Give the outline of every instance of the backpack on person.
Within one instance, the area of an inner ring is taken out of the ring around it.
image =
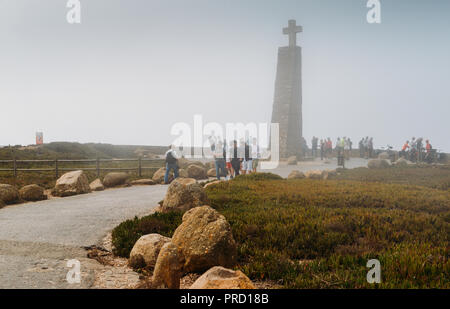
[[[166,163],[170,164],[174,164],[177,163],[177,159],[174,156],[172,152],[173,151],[169,151],[166,155]]]

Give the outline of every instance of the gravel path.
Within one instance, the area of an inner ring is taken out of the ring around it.
[[[167,186],[140,186],[121,189],[108,190],[94,193],[6,207],[0,210],[0,288],[84,288],[92,286],[93,276],[93,271],[100,266],[97,262],[86,258],[86,251],[81,247],[99,244],[106,235],[119,223],[126,219],[150,213],[164,197]],[[65,278],[69,268],[65,265],[69,259],[78,259],[81,263],[81,284],[68,284]]]

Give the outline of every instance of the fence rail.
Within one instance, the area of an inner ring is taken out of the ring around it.
[[[14,177],[17,177],[18,172],[54,172],[57,179],[61,171],[72,171],[77,170],[92,171],[96,171],[97,177],[100,176],[101,171],[136,171],[140,178],[142,175],[142,171],[155,169],[157,167],[146,167],[142,166],[142,162],[162,162],[162,159],[148,159],[142,158],[128,159],[102,159],[99,158],[95,159],[79,159],[69,160],[65,159],[43,160],[0,160],[0,164],[12,164],[13,168],[0,168],[0,172],[13,172]],[[21,168],[17,167],[22,163],[46,163],[54,166],[51,168]],[[102,167],[100,163],[119,163],[122,162],[136,162],[138,166],[126,167]],[[95,167],[60,167],[60,163],[95,163]]]

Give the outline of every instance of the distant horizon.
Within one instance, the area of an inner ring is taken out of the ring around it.
[[[167,147],[171,144],[169,143],[166,145],[161,145],[139,144],[114,144],[110,143],[94,142],[86,142],[80,143],[82,142],[60,141],[55,141],[51,142],[45,142],[45,143],[41,145],[33,144],[24,145],[20,144],[12,145],[0,145],[0,148],[13,147],[24,147],[39,146],[43,146],[48,145],[54,143],[68,143],[84,145],[90,144],[105,145],[119,146],[138,147],[160,147],[162,148]],[[354,145],[352,149],[356,150],[358,149],[357,140],[355,148],[355,141],[352,140]],[[375,147],[376,150],[383,150],[383,147]],[[439,150],[443,153],[450,153],[450,152],[445,151],[443,150]],[[335,145],[335,140],[332,139],[333,143],[333,148]],[[308,144],[309,149],[312,148]],[[400,149],[396,149],[394,146],[394,150],[398,150]]]
[[[68,24],[66,1],[0,0],[0,35],[2,42],[0,57],[0,106],[2,110],[0,145],[33,144],[37,130],[44,132],[44,142],[73,141],[121,145],[170,144],[176,137],[171,135],[171,128],[176,123],[192,124],[194,114],[201,114],[205,122],[270,123],[273,103],[278,48],[287,45],[289,39],[281,31],[294,18],[304,29],[297,39],[297,45],[302,48],[303,114],[303,135],[310,147],[313,135],[322,138],[352,137],[354,148],[363,136],[373,136],[376,149],[389,144],[397,149],[414,136],[429,139],[434,148],[450,152],[449,123],[450,107],[450,0],[381,0],[381,24],[367,23],[367,0],[249,0],[245,1],[235,0],[109,0],[81,1],[81,24]]]

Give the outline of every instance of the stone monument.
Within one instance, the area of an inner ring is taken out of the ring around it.
[[[278,48],[278,59],[272,117],[272,123],[279,123],[279,152],[280,158],[286,158],[301,154],[302,150],[302,102],[301,57],[301,47],[297,46],[296,42],[297,34],[303,30],[301,26],[297,26],[295,20],[289,20],[288,27],[283,29],[283,34],[289,35],[289,46]]]

